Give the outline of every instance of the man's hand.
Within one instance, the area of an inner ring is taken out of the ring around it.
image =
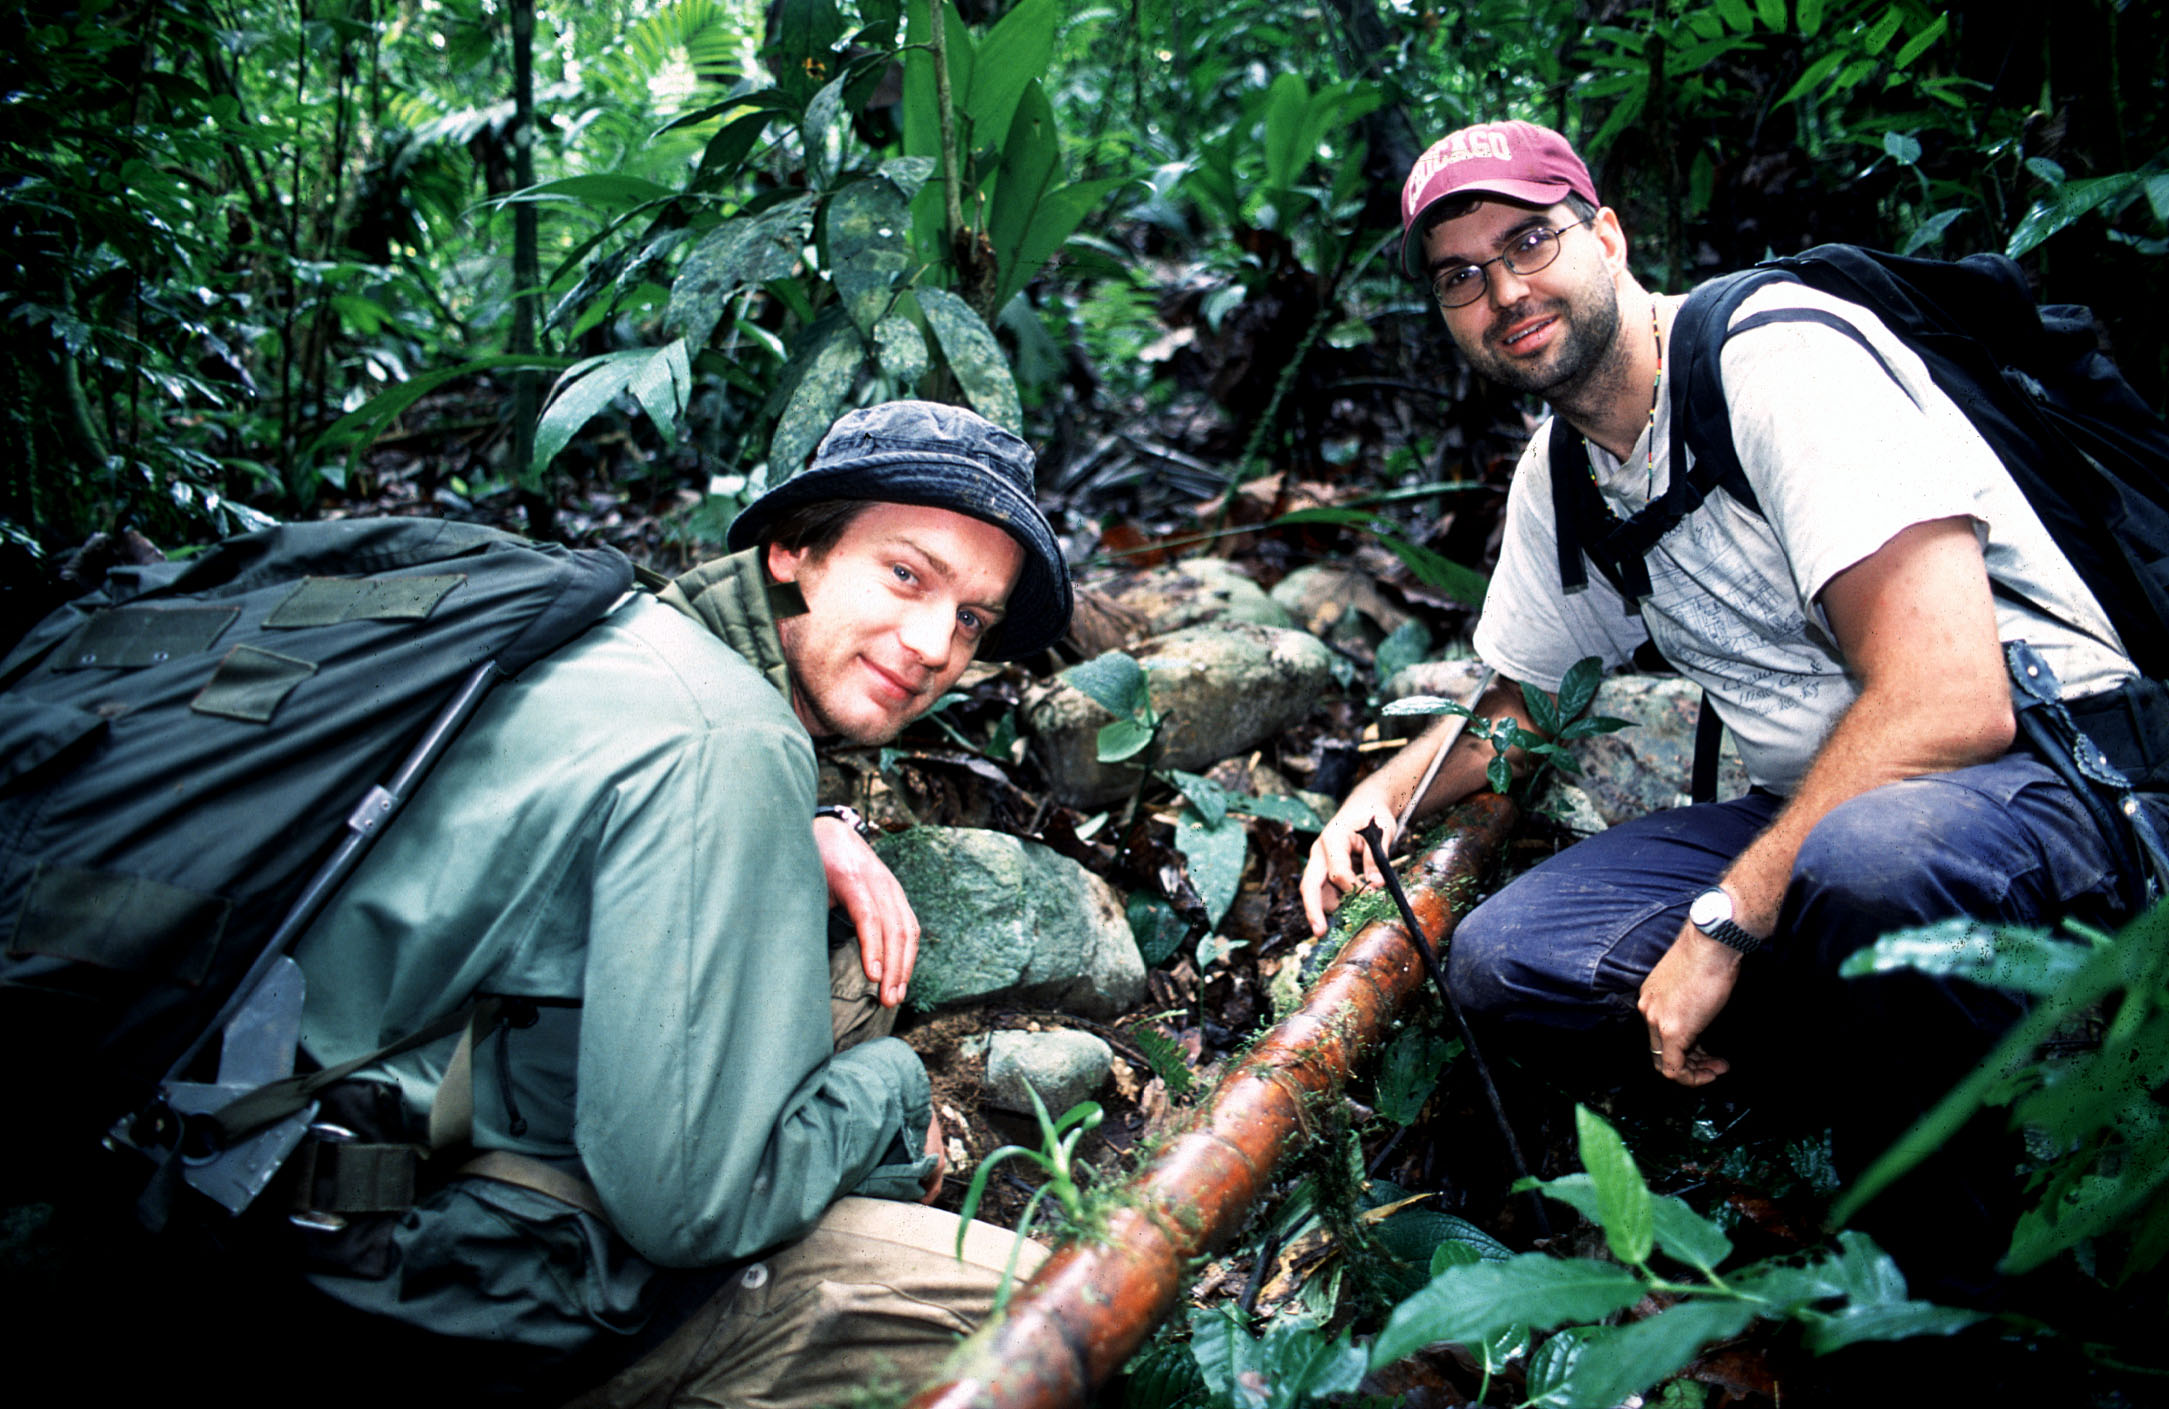
[[[1331,913],[1345,895],[1363,886],[1379,884],[1382,879],[1361,833],[1369,825],[1376,823],[1390,851],[1396,832],[1396,813],[1373,789],[1358,787],[1314,841],[1299,889],[1314,937],[1325,935]]]
[[[857,930],[867,980],[880,986],[880,1003],[893,1008],[904,998],[915,963],[921,929],[901,885],[863,837],[841,819],[822,817],[813,820],[813,833],[822,861],[832,903],[842,905]]]
[[[927,1192],[919,1202],[930,1206],[937,1200],[941,1192],[946,1168],[946,1159],[943,1134],[938,1112],[931,1115],[925,1151],[935,1159],[935,1165],[928,1177]]]
[[[1729,1070],[1729,1062],[1702,1049],[1699,1038],[1727,1002],[1736,983],[1743,955],[1685,923],[1678,939],[1644,979],[1637,1006],[1647,1025],[1652,1059],[1664,1077],[1690,1087],[1708,1084]]]

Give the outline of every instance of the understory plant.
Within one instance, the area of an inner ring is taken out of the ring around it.
[[[976,1168],[960,1208],[956,1253],[962,1259],[965,1237],[996,1167],[1013,1157],[1037,1166],[1046,1178],[1031,1195],[1018,1219],[1012,1246],[995,1303],[996,1314],[1007,1304],[1017,1257],[1025,1243],[1041,1205],[1052,1196],[1073,1229],[1081,1226],[1086,1216],[1086,1192],[1076,1176],[1075,1151],[1083,1136],[1103,1122],[1103,1108],[1089,1100],[1068,1108],[1059,1118],[1051,1118],[1037,1090],[1027,1081],[1026,1087],[1043,1140],[1039,1147],[1009,1144],[992,1151]]]
[[[1468,733],[1491,744],[1495,752],[1487,767],[1487,780],[1494,792],[1510,796],[1515,784],[1509,754],[1518,748],[1532,763],[1523,783],[1524,795],[1532,793],[1547,767],[1575,777],[1581,772],[1569,749],[1577,740],[1626,728],[1632,721],[1606,716],[1582,717],[1594,698],[1603,673],[1600,660],[1593,656],[1580,659],[1566,672],[1556,697],[1526,686],[1521,693],[1537,732],[1531,733],[1509,715],[1493,719],[1477,717],[1469,706],[1440,696],[1414,695],[1387,704],[1381,712],[1388,716],[1460,715],[1468,719]]]

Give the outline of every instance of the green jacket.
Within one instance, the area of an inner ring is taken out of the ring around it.
[[[893,1037],[831,1054],[826,945],[828,894],[811,831],[817,773],[811,739],[792,711],[767,581],[751,551],[703,565],[656,598],[636,596],[575,642],[494,692],[295,954],[309,981],[302,1046],[321,1064],[365,1054],[484,993],[538,999],[539,1021],[486,1039],[474,1053],[474,1145],[536,1155],[587,1177],[609,1214],[608,1224],[515,1186],[463,1179],[402,1223],[391,1277],[318,1279],[342,1301],[437,1329],[573,1350],[601,1329],[636,1331],[648,1315],[653,1267],[716,1267],[794,1239],[844,1193],[916,1199],[928,1169],[929,1085],[917,1055]],[[452,1054],[451,1041],[397,1059],[377,1074],[398,1081],[415,1116],[426,1113]]]

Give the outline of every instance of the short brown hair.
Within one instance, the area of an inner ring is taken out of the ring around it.
[[[762,546],[774,545],[789,551],[808,551],[813,559],[819,560],[839,541],[853,521],[870,507],[870,500],[824,500],[795,507],[778,517],[762,536]]]

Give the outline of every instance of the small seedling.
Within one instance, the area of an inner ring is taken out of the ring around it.
[[[1100,1125],[1105,1113],[1096,1102],[1084,1101],[1065,1111],[1059,1119],[1051,1118],[1037,1090],[1025,1083],[1042,1136],[1041,1148],[1007,1144],[990,1153],[977,1167],[960,1208],[956,1253],[961,1261],[966,1231],[984,1196],[987,1184],[996,1166],[1015,1156],[1036,1164],[1047,1177],[1029,1199],[1017,1223],[1015,1240],[995,1299],[995,1315],[1005,1307],[1011,1291],[1016,1260],[1042,1202],[1052,1195],[1073,1227],[1083,1222],[1086,1195],[1074,1176],[1075,1149],[1084,1134]]]
[[[1632,722],[1608,716],[1581,717],[1593,699],[1603,673],[1600,659],[1586,656],[1567,671],[1556,698],[1531,687],[1521,692],[1536,732],[1527,731],[1511,716],[1490,719],[1476,716],[1466,705],[1440,696],[1411,696],[1386,705],[1382,713],[1389,716],[1456,714],[1468,718],[1467,733],[1492,744],[1494,755],[1487,767],[1487,782],[1501,796],[1511,795],[1514,783],[1509,754],[1519,748],[1532,764],[1524,788],[1532,789],[1546,767],[1553,767],[1576,777],[1581,771],[1568,749],[1577,740],[1626,728]]]

